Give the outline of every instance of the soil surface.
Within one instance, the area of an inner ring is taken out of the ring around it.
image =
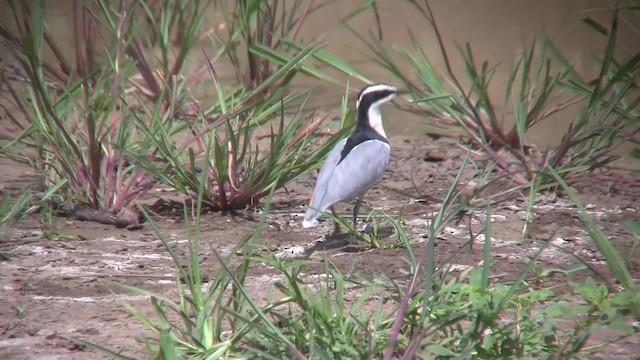
[[[148,297],[125,291],[113,283],[119,282],[140,287],[170,297],[175,296],[175,274],[170,256],[149,224],[138,230],[119,229],[96,223],[55,219],[56,230],[43,233],[39,220],[34,217],[6,228],[0,236],[0,359],[99,359],[103,357],[73,341],[78,337],[130,355],[145,356],[144,348],[136,339],[149,333],[142,324],[126,311],[118,299],[125,301],[149,315],[153,312]],[[323,259],[328,258],[342,270],[374,275],[384,270],[390,278],[401,276],[406,250],[395,248],[373,249],[361,242],[348,242],[340,237],[326,237],[332,227],[327,221],[318,229],[310,231],[301,228],[302,216],[314,183],[314,173],[277,192],[263,235],[259,239],[260,251],[292,259],[301,257],[315,249],[310,258],[318,261],[304,270],[310,276],[324,273]],[[464,154],[453,142],[444,138],[423,140],[397,137],[392,139],[393,158],[382,182],[366,195],[367,206],[393,214],[404,211],[404,224],[416,241],[416,250],[422,246],[429,220],[439,208],[439,202],[421,201],[416,189],[430,198],[441,199],[456,175]],[[557,196],[540,194],[535,200],[528,238],[553,242],[540,257],[540,266],[565,269],[577,263],[576,256],[609,277],[602,257],[581,224],[578,209],[559,191]],[[589,213],[624,256],[634,279],[640,278],[640,256],[629,253],[635,240],[622,224],[625,219],[639,219],[640,188],[629,181],[640,181],[636,174],[610,174],[593,176],[574,184]],[[520,242],[525,218],[525,197],[517,196],[493,206],[491,215],[493,256],[494,263],[491,276],[496,281],[512,279],[539,248],[540,241]],[[231,216],[213,212],[202,215],[202,263],[205,277],[219,270],[214,250],[223,256],[241,257],[232,251],[235,244],[256,228],[261,209],[257,207]],[[458,224],[452,222],[437,239],[435,257],[439,264],[454,253],[457,272],[482,261],[483,228],[487,220],[484,212],[468,213]],[[179,253],[186,254],[186,238],[180,212],[160,211],[154,217],[162,232]],[[635,333],[591,356],[595,359],[640,359],[640,333]],[[6,189],[18,191],[32,180],[28,169],[1,158],[0,184]],[[263,264],[254,263],[246,284],[258,301],[276,278],[273,270]],[[566,286],[567,281],[584,279],[589,273],[584,271],[571,275],[558,274],[546,279],[548,285]],[[157,190],[148,200],[149,204],[180,197],[169,192]],[[381,231],[387,234],[384,243],[392,243],[397,235],[383,221]],[[608,338],[612,333],[604,331],[591,339],[592,343]],[[469,181],[475,174],[471,170],[463,172],[463,181]],[[502,185],[496,184],[486,195],[500,193]],[[345,216],[351,211],[351,204],[338,208]],[[474,236],[476,241],[470,246],[468,240]],[[412,199],[399,193],[413,194]]]

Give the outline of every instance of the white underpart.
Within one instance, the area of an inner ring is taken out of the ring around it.
[[[360,95],[356,102],[356,107],[359,108],[360,102],[363,97],[368,94],[373,92],[377,92],[386,90],[390,90],[395,93],[387,97],[379,100],[371,105],[368,111],[368,118],[370,126],[378,133],[385,138],[387,138],[386,133],[383,126],[380,108],[381,105],[391,100],[395,96],[396,88],[388,85],[381,84],[370,86],[363,91]]]
[[[385,131],[383,126],[381,113],[380,108],[381,102],[373,104],[369,109],[368,114],[369,122],[372,128],[378,133],[385,138],[387,138]]]

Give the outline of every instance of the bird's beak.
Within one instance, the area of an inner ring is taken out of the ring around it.
[[[410,90],[406,88],[397,88],[396,93],[396,95],[402,95],[409,94],[410,92]]]

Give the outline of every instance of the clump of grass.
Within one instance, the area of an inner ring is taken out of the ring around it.
[[[398,290],[395,298],[398,308],[383,358],[427,358],[434,355],[461,358],[580,358],[610,343],[630,335],[634,331],[624,320],[624,312],[636,308],[637,287],[623,275],[621,279],[628,285],[621,291],[607,287],[606,282],[597,283],[589,277],[582,283],[570,283],[573,290],[568,294],[556,293],[554,287],[545,287],[528,279],[540,273],[541,266],[537,259],[549,245],[548,239],[539,242],[538,250],[514,277],[505,283],[492,281],[492,230],[490,220],[484,225],[483,258],[480,264],[457,273],[451,272],[457,253],[439,264],[435,264],[434,251],[435,241],[446,225],[453,221],[468,203],[457,198],[465,196],[464,190],[457,190],[468,156],[463,161],[457,176],[443,200],[442,206],[429,225],[429,237],[417,256],[408,246],[408,260],[407,281],[399,282],[391,281]],[[609,240],[604,237],[582,209],[581,213],[598,239],[594,238],[610,255],[612,260],[619,260]],[[603,327],[614,329],[620,334],[604,344],[586,345],[591,335]],[[487,205],[484,219],[491,219],[491,206]],[[626,274],[624,262],[616,262],[618,269]],[[576,297],[583,299],[578,306],[574,303]],[[472,235],[465,246],[475,242]],[[531,240],[522,237],[522,242]]]
[[[26,155],[14,157],[33,166],[40,178],[43,193],[64,181],[60,191],[64,213],[78,218],[125,226],[139,221],[134,204],[160,181],[192,197],[199,193],[200,182],[205,180],[204,204],[211,208],[225,210],[242,208],[263,198],[277,176],[278,188],[314,168],[337,139],[312,147],[313,134],[326,118],[317,118],[303,110],[308,94],[287,92],[286,88],[299,73],[322,77],[322,73],[305,64],[308,58],[324,46],[320,43],[298,47],[288,44],[295,41],[304,20],[316,7],[297,1],[290,7],[279,1],[238,1],[232,16],[226,18],[226,31],[211,33],[212,42],[219,53],[212,57],[205,53],[200,68],[185,74],[184,65],[197,41],[201,41],[207,10],[224,4],[212,1],[119,1],[117,8],[102,0],[86,3],[74,2],[75,62],[68,60],[60,49],[60,45],[44,25],[43,3],[14,0],[11,4],[15,30],[8,24],[1,24],[0,33],[25,76],[26,86],[19,87],[9,84],[8,98],[20,114],[6,113],[18,131],[4,134],[6,149],[27,148]],[[216,64],[223,57],[229,58],[241,83],[236,86],[222,84]],[[197,93],[190,91],[204,78],[210,80],[216,91],[215,101],[210,105],[198,100]],[[257,133],[266,131],[267,144],[259,147]],[[52,62],[44,61],[43,54],[48,49],[54,54]],[[195,164],[207,158],[207,172]],[[367,6],[357,9],[352,16],[364,10]]]
[[[132,165],[122,150],[150,158],[156,153],[150,142],[141,137],[135,126],[135,110],[130,105],[132,98],[128,88],[131,84],[135,63],[127,60],[125,53],[132,45],[136,36],[135,30],[140,21],[124,10],[126,2],[120,1],[115,9],[109,2],[99,1],[89,4],[73,3],[75,43],[76,49],[74,62],[69,61],[60,49],[60,44],[45,26],[43,2],[10,1],[15,30],[6,22],[0,26],[4,46],[18,63],[26,78],[25,86],[9,85],[8,100],[18,111],[17,115],[7,110],[6,115],[19,131],[4,136],[9,142],[8,146],[20,146],[28,152],[14,157],[31,165],[39,176],[42,189],[45,193],[61,182],[67,182],[61,190],[64,202],[68,202],[65,212],[82,218],[124,226],[137,222],[137,217],[132,213],[134,202],[148,192],[158,182],[141,169]],[[53,62],[44,61],[43,54],[46,48],[53,53]]]
[[[482,204],[489,204],[497,199],[518,196],[527,190],[526,203],[529,209],[537,192],[562,186],[564,180],[568,185],[597,171],[602,171],[619,156],[614,152],[623,144],[637,143],[640,96],[638,82],[640,54],[633,50],[629,56],[622,57],[617,50],[620,22],[620,10],[612,9],[610,25],[604,26],[587,17],[586,23],[608,40],[601,56],[592,58],[599,67],[597,78],[589,80],[578,74],[550,40],[536,41],[515,60],[506,85],[504,111],[499,110],[498,100],[491,96],[492,78],[497,66],[475,59],[471,45],[457,46],[457,55],[464,61],[464,74],[456,73],[451,64],[453,53],[445,45],[428,2],[411,2],[416,11],[424,17],[426,26],[433,31],[440,48],[439,56],[444,60],[443,72],[433,68],[433,57],[420,46],[414,34],[415,29],[408,30],[412,45],[410,50],[396,46],[393,53],[382,44],[380,33],[370,32],[370,38],[357,34],[370,51],[371,58],[412,92],[416,104],[406,109],[438,123],[446,131],[457,130],[485,161],[476,168],[474,180],[476,184],[468,197],[459,197],[462,202],[469,205],[464,211],[472,210]],[[566,114],[569,108],[578,110],[573,122],[558,144],[541,152],[524,141],[533,126],[542,126],[553,120],[552,115]],[[596,231],[594,238],[618,280],[630,283],[628,276],[620,266],[621,261]],[[483,200],[477,196],[499,181],[508,188]],[[527,233],[530,218],[528,216],[522,235]],[[513,125],[506,126],[510,111]],[[470,85],[464,86],[463,75]],[[416,188],[417,193],[427,192]]]
[[[463,207],[457,199],[461,170],[449,190],[442,207],[429,226],[429,239],[416,254],[415,242],[401,226],[397,228],[399,241],[407,251],[401,277],[389,278],[382,272],[373,278],[355,273],[344,273],[325,259],[325,272],[317,277],[305,276],[305,269],[314,262],[307,260],[285,260],[255,252],[276,188],[272,185],[256,231],[244,238],[235,248],[244,250],[242,259],[217,257],[222,267],[207,283],[203,283],[200,266],[200,250],[203,244],[199,234],[203,195],[196,197],[196,212],[191,218],[187,206],[184,211],[188,236],[188,256],[180,259],[175,248],[154,225],[155,230],[173,259],[176,270],[177,300],[169,299],[136,287],[120,285],[126,289],[150,296],[156,317],[145,316],[140,309],[124,304],[127,309],[153,333],[152,337],[143,340],[149,356],[174,359],[191,358],[316,358],[339,359],[356,357],[389,359],[394,358],[429,358],[436,355],[467,359],[476,358],[533,357],[580,358],[606,344],[588,344],[591,334],[604,327],[620,330],[620,335],[611,342],[634,332],[623,320],[623,313],[633,305],[636,294],[631,290],[611,292],[605,285],[588,278],[581,282],[570,283],[572,291],[557,295],[552,288],[535,281],[534,267],[539,269],[538,257],[549,245],[548,241],[540,242],[539,250],[508,283],[495,282],[492,272],[492,231],[490,221],[484,226],[483,263],[454,274],[452,269],[457,253],[437,264],[433,252],[435,239]],[[273,285],[266,290],[265,300],[259,303],[248,288],[249,268],[264,263],[275,272]],[[97,345],[83,342],[91,347],[114,358],[123,359],[128,357]],[[487,207],[486,219],[491,219],[491,208]],[[576,296],[584,301],[574,303]]]
[[[363,220],[367,224],[364,229],[359,230],[353,223],[352,219],[348,217],[335,216],[329,212],[325,212],[324,216],[338,226],[341,232],[344,231],[344,234],[340,233],[334,235],[339,236],[343,235],[363,242],[367,244],[373,249],[379,249],[391,247],[403,246],[400,238],[395,239],[395,241],[389,241],[393,236],[394,230],[396,235],[402,232],[402,226],[404,214],[401,212],[396,216],[392,216],[382,211],[371,209]]]
[[[201,181],[205,181],[203,203],[210,208],[226,211],[240,209],[253,204],[266,195],[276,178],[278,188],[314,169],[345,132],[353,119],[344,106],[342,113],[343,125],[334,138],[320,144],[314,142],[313,135],[326,118],[305,112],[304,107],[310,93],[288,93],[287,88],[296,76],[303,73],[326,81],[330,77],[306,63],[309,58],[323,51],[320,37],[309,44],[300,44],[299,35],[302,24],[318,7],[312,2],[295,1],[291,3],[275,0],[262,2],[238,1],[228,8],[229,3],[223,1],[214,3],[224,14],[224,31],[210,33],[210,38],[214,48],[220,49],[213,59],[206,55],[206,64],[217,94],[214,103],[197,114],[197,118],[190,126],[191,136],[181,143],[173,144],[167,127],[148,127],[142,122],[138,122],[148,138],[154,139],[158,152],[154,161],[138,157],[138,164],[166,184],[193,198],[198,192]],[[224,86],[215,63],[225,57],[233,65],[237,86]],[[336,22],[336,27],[368,8],[363,6]],[[258,146],[257,132],[261,132],[270,141]],[[208,172],[195,165],[206,158]],[[147,108],[148,117],[154,112],[154,108]]]
[[[114,211],[131,206],[151,185],[135,179],[161,180],[195,199],[195,213],[183,210],[188,237],[187,259],[183,258],[150,220],[176,267],[176,300],[131,286],[120,286],[150,297],[155,318],[128,304],[122,305],[153,333],[144,340],[149,357],[169,359],[242,358],[384,358],[424,358],[434,354],[462,358],[544,357],[573,358],[595,349],[586,345],[591,333],[604,325],[630,332],[620,318],[627,308],[637,313],[637,288],[610,243],[582,211],[583,219],[601,250],[614,261],[625,290],[618,293],[592,280],[572,284],[572,295],[580,295],[585,304],[568,306],[568,298],[553,299],[553,289],[526,283],[546,242],[510,284],[495,283],[491,276],[491,224],[484,226],[483,263],[455,275],[451,271],[455,258],[436,264],[434,253],[435,238],[469,203],[458,190],[466,159],[429,227],[429,238],[416,255],[414,241],[397,222],[392,223],[407,253],[401,279],[345,274],[330,264],[325,267],[325,276],[310,280],[302,274],[309,261],[287,261],[255,253],[275,190],[317,164],[334,143],[315,149],[307,148],[312,133],[322,119],[305,119],[299,106],[291,116],[284,111],[297,100],[304,105],[305,94],[286,94],[282,89],[299,73],[323,76],[304,61],[311,56],[330,61],[319,45],[301,47],[290,41],[286,50],[265,49],[277,40],[267,39],[246,49],[255,56],[241,86],[228,90],[221,84],[213,59],[204,62],[216,88],[216,103],[207,109],[197,108],[189,122],[173,121],[188,117],[182,110],[193,94],[185,90],[190,80],[178,77],[181,60],[170,65],[168,28],[180,27],[189,19],[197,27],[200,12],[191,7],[181,19],[169,1],[145,8],[145,2],[135,2],[146,15],[155,36],[147,41],[161,47],[162,76],[157,79],[139,41],[125,30],[124,1],[116,12],[100,1],[100,17],[82,7],[93,21],[104,21],[114,38],[103,43],[109,66],[96,69],[90,49],[82,53],[75,68],[54,92],[44,80],[43,44],[48,42],[39,2],[32,9],[25,1],[14,7],[14,16],[29,23],[21,37],[12,36],[3,26],[0,30],[31,81],[24,91],[32,102],[16,101],[19,108],[35,125],[23,127],[21,134],[9,140],[32,148],[39,154],[34,164],[44,171],[43,182],[48,194],[65,186],[67,199],[78,199],[89,207]],[[236,245],[245,254],[235,262],[215,254],[222,267],[207,284],[203,280],[200,265],[200,217],[204,207],[231,208],[244,206],[266,196],[267,200],[256,230]],[[493,137],[481,127],[491,123],[492,114],[483,122],[480,109],[491,110],[490,101],[482,92],[486,89],[488,68],[477,70],[472,60],[467,66],[479,80],[475,91],[481,100],[477,105],[458,87],[457,102],[433,102],[453,112],[477,145],[491,156],[500,147],[520,148],[518,153],[523,156],[522,129],[527,129],[527,121],[521,122],[515,147],[506,133]],[[273,2],[246,2],[239,2],[245,24],[228,27],[252,40],[272,36]],[[251,297],[247,284],[250,266],[261,262],[271,265],[279,279],[265,305]],[[256,131],[272,125],[266,155],[255,146]],[[126,82],[135,69],[140,72],[146,86]],[[87,344],[111,357],[124,359],[129,357],[93,344]],[[196,28],[182,32],[180,41],[191,45]],[[359,298],[351,304],[344,294],[354,291]],[[265,16],[258,28],[251,28],[255,16]],[[176,137],[187,131],[188,140],[176,145]],[[528,176],[504,166],[503,171],[514,176]],[[60,119],[74,115],[78,121],[67,124]],[[126,62],[121,53],[127,52],[136,62]],[[344,100],[343,119],[351,122]],[[342,62],[332,60],[335,67],[347,68]],[[20,100],[18,89],[9,94]],[[491,219],[491,207],[487,207],[486,219]],[[289,21],[290,30],[300,25]],[[565,187],[559,174],[556,181]]]
[[[372,31],[368,37],[355,33],[368,48],[372,59],[411,91],[415,104],[406,110],[425,116],[438,125],[441,131],[451,131],[452,126],[516,185],[528,185],[534,178],[536,173],[556,169],[565,180],[602,168],[618,158],[614,151],[624,143],[637,143],[640,132],[637,106],[640,102],[640,91],[637,85],[640,53],[634,52],[623,58],[616,54],[619,31],[619,10],[613,10],[610,27],[600,25],[591,20],[585,21],[599,30],[599,34],[607,37],[607,44],[602,57],[593,57],[599,67],[599,75],[594,80],[583,79],[549,39],[537,40],[515,60],[509,75],[503,100],[491,97],[492,79],[498,66],[476,59],[470,44],[457,47],[455,52],[445,46],[429,3],[411,2],[416,11],[424,17],[426,26],[434,33],[440,49],[439,55],[444,61],[444,69],[442,73],[433,67],[433,57],[418,44],[414,29],[407,29],[412,45],[410,49],[398,47],[392,52],[385,48],[379,34]],[[556,116],[567,113],[569,108],[578,109],[575,119],[559,144],[541,152],[524,141],[533,126],[543,126]],[[454,53],[464,61],[464,75],[457,73],[450,64]],[[464,86],[463,75],[471,86]]]
[[[219,114],[219,120],[211,125],[200,116],[200,123],[191,125],[192,136],[177,144],[172,141],[169,128],[165,126],[149,127],[142,121],[138,121],[139,127],[158,150],[155,159],[151,160],[131,154],[137,164],[162,182],[195,199],[202,187],[203,203],[209,208],[226,211],[240,209],[253,204],[266,195],[274,184],[278,188],[310,171],[320,163],[326,154],[349,129],[345,126],[330,140],[316,146],[310,146],[314,141],[313,134],[327,118],[305,113],[303,109],[309,93],[284,94],[282,87],[289,84],[296,69],[318,47],[308,47],[281,67],[255,89],[238,88],[227,93],[218,82],[213,65],[209,62],[212,78],[217,85],[217,103],[211,110]],[[269,128],[265,135],[268,140],[259,145],[256,132]],[[285,114],[285,108],[296,102],[301,103],[293,114]],[[346,124],[353,122],[354,114],[344,111],[342,121]],[[281,86],[264,94],[275,82],[280,82]],[[154,109],[148,108],[148,115]]]
[[[278,326],[283,336],[303,355],[330,359],[351,358],[373,358],[380,354],[385,347],[392,318],[384,312],[384,302],[387,296],[382,286],[372,283],[366,284],[355,281],[330,264],[326,266],[324,274],[308,277],[303,275],[304,267],[310,263],[302,261],[287,263],[273,257],[259,257],[254,260],[263,262],[275,268],[279,276],[285,279],[275,282],[273,292],[279,295],[268,298],[268,305],[261,307],[268,319]],[[246,347],[259,349],[270,356],[286,357],[290,350],[283,344],[275,343],[260,331],[248,333],[245,341]],[[345,299],[353,290],[360,295],[357,300],[350,302]]]
[[[179,258],[177,251],[157,227],[151,218],[147,218],[173,260],[176,271],[176,288],[178,292],[177,302],[137,287],[119,284],[122,288],[138,293],[150,296],[158,321],[146,315],[138,309],[123,302],[124,307],[155,335],[141,340],[145,345],[149,356],[165,359],[181,359],[185,358],[198,359],[233,357],[244,345],[243,341],[249,332],[260,331],[263,335],[286,348],[288,356],[300,359],[305,357],[285,338],[274,324],[269,321],[261,307],[252,298],[245,287],[249,266],[252,262],[257,239],[262,231],[275,190],[273,183],[265,205],[266,210],[261,216],[254,233],[249,234],[234,246],[236,250],[243,249],[244,255],[238,263],[232,264],[233,258],[223,259],[216,251],[212,249],[222,268],[205,284],[202,278],[200,260],[200,252],[203,245],[200,236],[200,215],[203,208],[203,198],[204,182],[201,182],[200,192],[195,201],[195,216],[190,217],[189,206],[184,207],[185,224],[195,224],[187,228],[188,240],[188,250],[186,259]],[[86,345],[95,350],[115,359],[131,359],[126,355],[117,353],[99,345],[82,341]],[[253,348],[247,348],[245,354],[258,357],[263,353]],[[178,322],[172,320],[174,315],[178,316]],[[148,217],[145,210],[140,210]]]
[[[363,13],[375,8],[375,2],[364,1],[351,12],[340,18],[329,21],[325,30],[318,33],[303,42],[300,34],[306,20],[321,8],[331,4],[328,2],[295,0],[291,1],[273,0],[263,1],[252,1],[242,0],[230,3],[223,0],[217,0],[216,5],[224,16],[224,31],[211,33],[211,40],[215,47],[221,48],[221,54],[228,57],[234,68],[235,80],[245,88],[251,89],[260,85],[281,67],[310,45],[323,44],[325,36],[334,30],[348,25],[350,20]],[[320,60],[323,64],[339,68],[346,73],[358,74],[348,64],[327,50],[320,48],[313,52],[313,57]],[[298,71],[321,80],[342,84],[332,77],[318,68],[307,64],[299,64]],[[262,91],[272,90],[282,86],[279,84],[275,84]],[[365,77],[355,75],[360,79]]]

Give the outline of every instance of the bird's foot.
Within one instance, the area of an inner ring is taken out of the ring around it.
[[[334,228],[332,234],[332,236],[339,235],[342,233],[342,230],[340,226],[337,222],[334,222]]]

